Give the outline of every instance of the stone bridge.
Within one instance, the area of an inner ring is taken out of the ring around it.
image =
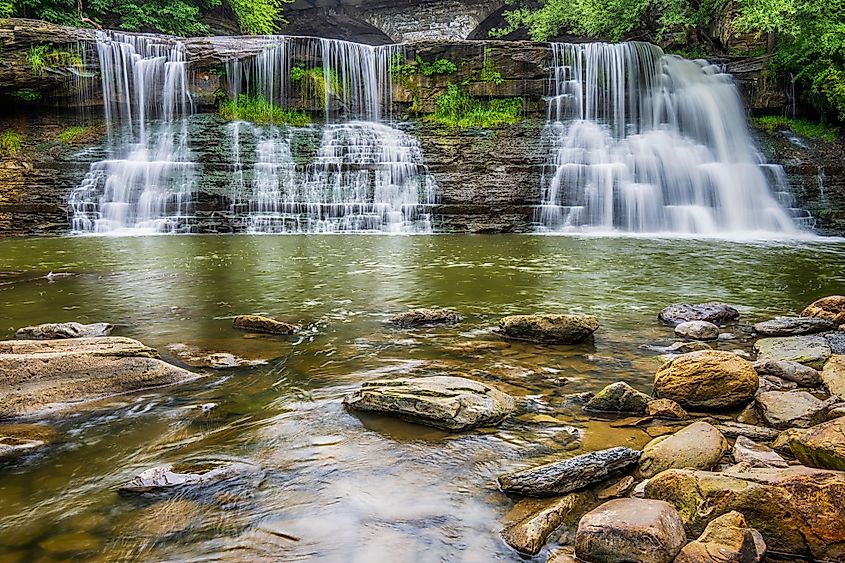
[[[285,16],[291,22],[283,28],[283,33],[294,35],[310,35],[378,44],[409,42],[419,40],[456,40],[486,38],[488,30],[503,23],[501,14],[505,6],[504,0],[401,0],[397,1],[379,0],[296,0],[292,5],[285,5]]]

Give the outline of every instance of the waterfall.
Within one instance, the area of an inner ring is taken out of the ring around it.
[[[731,78],[714,65],[664,54],[657,46],[633,41],[621,44],[554,44],[548,121],[545,133],[552,149],[543,180],[543,201],[535,215],[542,231],[587,232],[667,233],[712,236],[729,236],[762,233],[782,235],[800,234],[802,224],[810,220],[795,209],[782,167],[766,164],[750,136],[741,99]]]

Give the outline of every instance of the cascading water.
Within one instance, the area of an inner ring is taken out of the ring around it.
[[[190,213],[192,188],[196,171],[188,144],[187,121],[183,118],[193,112],[193,104],[188,90],[185,54],[182,44],[140,35],[97,32],[97,46],[102,84],[102,91],[110,157],[94,164],[80,186],[71,193],[69,202],[73,211],[72,227],[75,232],[86,233],[118,232],[128,229],[158,232],[184,229]]]
[[[750,136],[740,97],[730,77],[713,65],[664,54],[656,45],[634,42],[619,44],[555,44],[547,132],[552,149],[543,184],[543,204],[538,208],[536,219],[543,231],[662,233],[727,236],[767,233],[780,236],[799,234],[803,220],[800,210],[794,210],[785,174],[780,166],[765,164]]]

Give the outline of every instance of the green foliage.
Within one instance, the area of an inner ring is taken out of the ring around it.
[[[284,109],[266,100],[260,96],[253,96],[242,94],[235,100],[221,100],[218,110],[220,116],[227,120],[234,121],[247,121],[259,124],[274,124],[278,125],[285,124],[293,126],[305,126],[311,123],[310,117],[304,112]]]
[[[27,54],[27,61],[36,75],[42,76],[47,68],[68,68],[72,67],[81,68],[83,64],[82,58],[78,53],[74,53],[46,45],[34,45]]]
[[[491,50],[489,49],[485,49],[485,57],[483,63],[480,79],[484,82],[492,83],[496,85],[500,85],[504,83],[504,80],[501,74],[496,67],[495,60],[490,56]]]
[[[463,88],[454,84],[449,84],[446,91],[436,99],[436,111],[425,119],[452,127],[476,127],[489,128],[499,125],[519,123],[523,117],[524,101],[520,98],[494,99],[486,101],[471,95]]]
[[[13,17],[15,13],[15,6],[13,2],[6,0],[0,0],[0,18],[6,18]]]
[[[42,96],[41,92],[35,90],[29,89],[22,89],[11,92],[13,93],[10,94],[14,97],[27,102],[36,102],[41,100]]]
[[[319,107],[324,108],[327,91],[330,96],[342,97],[343,93],[343,86],[340,78],[335,71],[325,69],[321,66],[306,68],[304,64],[300,62],[293,65],[290,72],[291,81],[300,83],[300,92],[303,99],[308,100],[312,99],[316,101]]]
[[[433,62],[426,62],[420,55],[416,55],[414,62],[410,63],[400,54],[396,54],[391,62],[390,71],[394,77],[409,77],[418,74],[428,77],[438,75],[447,75],[457,73],[457,65],[453,62],[447,59],[438,59]]]
[[[14,156],[19,152],[22,146],[23,138],[20,134],[15,131],[8,129],[0,132],[0,154],[8,156]]]
[[[783,129],[788,129],[798,135],[806,138],[831,142],[836,140],[838,136],[838,129],[828,124],[818,123],[802,119],[795,119],[778,116],[763,116],[752,119],[752,121],[755,126],[761,129],[771,132]]]
[[[242,33],[257,35],[269,35],[278,31],[278,22],[287,22],[281,17],[282,4],[294,2],[292,0],[229,0],[229,4],[237,19]]]
[[[83,126],[72,126],[66,128],[59,133],[56,138],[62,143],[70,145],[78,144],[91,134],[92,128]]]

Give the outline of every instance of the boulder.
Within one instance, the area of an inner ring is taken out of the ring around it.
[[[792,391],[786,392],[771,391],[758,394],[756,398],[756,411],[761,420],[770,426],[783,430],[791,427],[808,428],[827,420],[827,412],[830,405],[829,402],[823,401],[804,391]]]
[[[825,364],[821,373],[821,380],[831,395],[837,395],[845,400],[845,355],[833,355]]]
[[[770,442],[776,439],[779,435],[779,431],[771,428],[732,421],[726,421],[717,425],[717,429],[725,436],[729,438],[736,438],[740,436],[744,436],[756,442]]]
[[[129,481],[118,488],[118,492],[122,494],[173,493],[181,492],[187,489],[207,487],[228,481],[248,479],[252,481],[260,480],[262,472],[259,467],[244,463],[231,463],[209,462],[178,465],[162,465],[145,470]]]
[[[837,330],[832,331],[821,334],[827,342],[833,355],[845,355],[845,331]]]
[[[710,345],[704,342],[698,341],[687,341],[689,342],[678,341],[667,347],[659,349],[668,354],[675,355],[704,350],[709,350],[713,348]]]
[[[719,325],[738,320],[740,316],[739,312],[734,308],[724,303],[712,302],[700,304],[674,304],[667,307],[659,313],[658,318],[661,322],[674,326],[690,321],[705,321]]]
[[[458,324],[463,318],[457,313],[447,309],[441,309],[421,308],[407,311],[395,315],[388,320],[389,323],[402,327],[408,327],[425,326],[449,324]]]
[[[735,511],[731,511],[711,521],[698,539],[686,545],[677,556],[674,563],[760,563],[764,560],[766,553],[766,545],[762,536],[757,530],[749,527],[743,515]]]
[[[502,336],[509,339],[541,343],[558,344],[576,344],[584,341],[599,328],[599,321],[595,316],[574,314],[568,315],[535,314],[537,315],[522,315],[506,317],[500,320],[498,331]]]
[[[749,362],[732,353],[712,350],[707,350],[680,355],[667,362],[657,371],[654,381],[655,397],[671,399],[686,408],[706,410],[717,410],[730,409],[746,404],[755,396],[759,383],[758,376]]]
[[[817,335],[810,336],[800,336],[777,338],[765,338],[757,340],[754,346],[759,361],[778,360],[793,361],[820,370],[831,355],[831,350],[825,338]]]
[[[513,397],[485,384],[459,377],[445,376],[433,376],[421,378],[406,378],[365,382],[359,389],[344,399],[344,404],[351,409],[395,416],[404,420],[449,431],[458,432],[478,427],[498,424],[515,410],[516,402]]]
[[[798,336],[809,335],[836,329],[836,325],[829,320],[821,318],[811,317],[775,317],[777,318],[767,321],[754,324],[754,330],[759,336],[768,337],[775,337]]]
[[[814,302],[808,306],[802,311],[801,316],[808,317],[814,317],[828,320],[837,326],[845,324],[845,296],[837,295],[822,298]]]
[[[845,472],[821,470],[798,466],[784,469],[749,469],[741,473],[725,473],[672,469],[653,477],[645,487],[646,497],[665,501],[674,505],[682,517],[688,534],[694,537],[702,534],[710,521],[726,513],[736,511],[744,514],[749,525],[760,532],[770,550],[798,556],[812,556],[820,560],[841,561],[845,556],[845,528],[842,524],[845,513]]]
[[[503,539],[513,548],[522,553],[534,555],[540,552],[545,545],[549,536],[559,527],[565,523],[575,526],[582,515],[596,504],[594,496],[586,491],[548,499],[535,499],[529,498],[519,501],[505,517],[505,527],[502,532]]]
[[[639,464],[639,474],[644,478],[649,478],[667,469],[674,468],[713,469],[729,449],[729,444],[718,430],[707,422],[700,421],[689,425],[673,435],[657,437],[645,446]]]
[[[233,328],[250,332],[278,335],[289,335],[294,333],[297,328],[293,325],[267,317],[256,315],[243,315],[235,317],[233,321]]]
[[[184,382],[197,378],[196,374],[161,361],[156,351],[135,340],[118,337],[99,337],[56,340],[16,340],[0,342],[0,418],[31,415],[77,403],[154,387]]]
[[[740,436],[736,439],[732,453],[733,458],[736,463],[748,463],[751,467],[768,468],[783,468],[788,467],[788,463],[778,454],[772,449],[764,445],[759,444],[744,436]]]
[[[649,401],[645,410],[647,415],[658,419],[681,420],[687,420],[691,416],[677,403],[669,399],[657,399]]]
[[[65,323],[50,323],[34,326],[30,326],[19,329],[16,333],[17,338],[33,340],[82,338],[105,337],[109,336],[115,327],[111,324],[105,323],[83,324],[76,322],[69,322]]]
[[[705,321],[687,321],[676,325],[674,331],[676,336],[693,340],[705,341],[708,340],[715,340],[719,338],[720,331],[718,326],[712,323]]]
[[[532,468],[500,476],[497,480],[502,491],[527,496],[542,497],[566,494],[595,484],[621,472],[636,464],[642,452],[624,447],[616,447],[608,449],[584,454]]]
[[[758,389],[758,394],[761,393],[771,391],[787,391],[796,390],[799,384],[773,376],[768,376],[766,377],[760,377],[760,383]]]
[[[818,468],[845,471],[845,418],[838,418],[833,420],[819,424],[808,429],[791,433],[788,438],[788,445],[793,455],[804,465]]]
[[[645,413],[648,402],[652,399],[650,396],[636,390],[626,383],[622,382],[618,382],[607,386],[590,399],[584,409],[595,411],[604,412],[624,412],[640,414]]]
[[[785,380],[793,382],[802,387],[816,387],[822,384],[821,374],[815,369],[797,362],[781,360],[760,360],[753,364],[754,369],[761,377],[772,376]]]
[[[632,498],[610,500],[582,517],[576,533],[575,546],[577,558],[594,563],[625,563],[635,561],[639,563],[671,563],[687,541],[681,517],[673,506],[665,502]]]

